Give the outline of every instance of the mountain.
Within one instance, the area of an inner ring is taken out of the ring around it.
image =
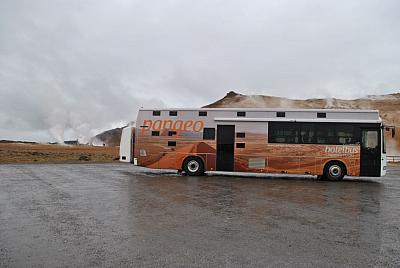
[[[91,138],[89,142],[90,144],[100,146],[119,146],[122,130],[125,127],[120,127],[122,128],[116,128],[109,130],[103,132]]]

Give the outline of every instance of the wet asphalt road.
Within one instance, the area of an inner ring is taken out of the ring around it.
[[[400,266],[400,167],[392,167],[385,179],[346,179],[340,183],[318,181],[308,178],[256,178],[215,176],[195,177],[149,173],[132,165],[116,164],[51,164],[47,165],[0,165],[0,267],[44,266],[48,267],[71,266],[96,266],[206,267],[325,266],[351,266],[360,267],[383,266]]]

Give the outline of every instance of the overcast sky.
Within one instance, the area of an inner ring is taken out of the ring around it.
[[[135,119],[138,107],[145,106],[199,107],[219,99],[230,90],[248,94],[267,94],[294,98],[325,97],[351,98],[372,94],[382,94],[400,91],[400,0],[321,1],[281,0],[274,1],[198,0],[122,1],[98,0],[26,0],[0,0],[0,139],[16,139],[46,141],[89,137],[102,130],[118,126]]]

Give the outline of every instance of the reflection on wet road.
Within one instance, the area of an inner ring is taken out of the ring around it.
[[[258,266],[400,266],[400,167],[391,167],[386,178],[370,179],[347,179],[340,183],[318,181],[308,178],[279,178],[266,176],[262,178],[212,176],[200,177],[187,177],[170,174],[149,173],[138,167],[120,164],[54,165],[0,165],[0,266],[187,266],[253,267]]]

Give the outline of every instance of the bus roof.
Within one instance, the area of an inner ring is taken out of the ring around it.
[[[374,123],[381,123],[382,121],[379,115],[379,110],[345,109],[303,109],[281,108],[141,108],[138,114],[145,114],[156,111],[164,112],[158,116],[169,116],[164,111],[173,111],[182,112],[187,115],[199,111],[206,111],[212,114],[213,121],[248,122],[280,121],[299,122],[343,122]],[[241,111],[242,115],[238,115]]]

